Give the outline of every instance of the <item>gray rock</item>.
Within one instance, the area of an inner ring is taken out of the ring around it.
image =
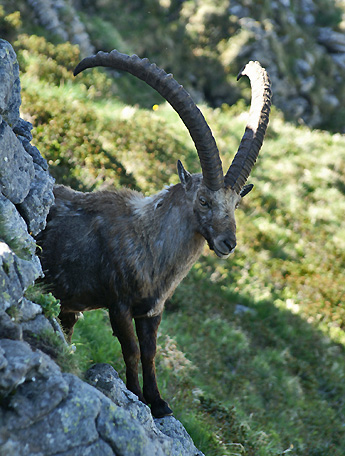
[[[32,157],[24,150],[23,146],[7,123],[3,121],[0,125],[0,191],[15,204],[21,203],[29,193],[31,181],[33,179],[35,172]]]
[[[320,95],[322,98],[323,102],[326,107],[333,108],[337,108],[340,104],[340,103],[337,97],[336,97],[325,88],[322,88],[320,91]],[[344,55],[344,70],[345,68],[345,53]],[[332,90],[331,88],[330,92]]]
[[[19,208],[27,224],[30,231],[34,236],[44,229],[46,224],[46,218],[49,212],[49,210],[54,201],[53,188],[54,180],[47,171],[43,170],[42,167],[34,163],[35,173],[35,177],[32,181],[30,190],[26,198],[19,206]]]
[[[42,157],[38,149],[34,146],[30,144],[30,140],[33,138],[29,139],[23,135],[19,135],[18,138],[22,143],[26,152],[27,152],[32,156],[34,163],[40,166],[43,170],[47,171],[48,169],[48,164],[46,160]]]
[[[244,305],[240,304],[236,304],[234,314],[237,315],[241,315],[248,314],[255,315],[257,314],[256,310]]]
[[[0,193],[0,239],[4,240],[21,258],[31,259],[35,251],[36,247],[35,240],[29,234],[27,230],[27,226],[24,220],[21,216],[12,202]]]
[[[66,41],[68,40],[68,34],[61,28],[58,11],[66,6],[63,1],[55,1],[55,6],[51,1],[33,0],[27,0],[27,2],[32,8],[34,14],[35,14],[38,21],[41,25],[58,36],[62,39]]]
[[[1,337],[5,339],[20,340],[22,339],[22,330],[21,326],[12,319],[6,312],[2,311],[0,311],[0,331]]]
[[[336,64],[338,66],[343,70],[345,70],[345,53],[341,53],[343,54],[332,54],[332,59]]]
[[[56,318],[49,318],[49,322],[54,330],[56,335],[58,335],[60,339],[63,344],[64,345],[68,346],[68,344],[66,340],[62,329]],[[70,350],[75,351],[75,347],[76,348],[73,344],[73,346],[69,346]]]
[[[9,431],[15,431],[32,425],[53,411],[61,402],[67,398],[69,391],[69,386],[62,375],[54,375],[46,379],[34,377],[31,381],[27,381],[18,387],[15,395],[11,396],[8,405],[8,412],[6,418],[6,426]]]
[[[17,307],[17,309],[16,320],[20,322],[27,322],[34,319],[35,318],[39,315],[42,314],[42,307],[39,305],[32,302],[25,298],[24,297]]]
[[[167,444],[161,443],[159,439],[154,440],[124,409],[117,406],[95,389],[70,374],[55,373],[45,380],[39,377],[24,381],[17,389],[16,394],[11,396],[6,410],[0,409],[0,422],[6,424],[6,431],[0,423],[0,442],[7,452],[18,456],[49,455],[55,454],[68,455],[93,455],[102,454],[130,456],[150,455],[155,456],[175,454],[188,455],[188,452],[171,452]],[[172,440],[165,437],[166,442]]]
[[[171,438],[174,443],[175,450],[175,454],[195,456],[203,456],[203,453],[196,449],[192,440],[181,423],[176,419],[176,418],[172,417],[167,417],[156,419],[155,420],[156,425],[159,430],[167,436]]]
[[[240,4],[233,4],[233,2],[231,2],[231,4],[229,8],[229,13],[238,17],[241,18],[250,16],[250,12],[248,8]]]
[[[41,363],[41,357],[39,353],[32,352],[30,346],[24,342],[15,340],[1,339],[0,342],[0,395],[6,397],[20,385],[26,381],[30,381],[36,376]]]
[[[152,451],[165,453],[174,455],[174,443],[168,439],[157,429],[149,407],[139,401],[138,397],[128,390],[116,371],[109,364],[104,363],[100,364],[96,364],[87,371],[85,376],[86,380],[109,398],[118,406],[128,413],[130,418],[141,425],[146,435],[152,440],[156,441],[160,445],[155,450],[151,449],[152,454],[157,454]]]
[[[87,446],[82,446],[73,448],[72,450],[66,451],[62,453],[58,453],[53,456],[114,456],[114,452],[110,446],[102,440],[99,440]]]
[[[315,18],[314,14],[310,13],[306,13],[303,17],[302,15],[301,21],[307,26],[313,26],[315,23]]]
[[[36,335],[39,335],[47,331],[53,332],[53,328],[49,321],[42,315],[38,315],[33,319],[28,321],[22,322],[21,326],[24,333],[28,333]]]
[[[310,77],[304,78],[300,80],[300,90],[302,94],[308,94],[313,88],[315,86],[316,80],[315,76],[311,75]]]
[[[159,419],[153,419],[149,408],[138,400],[137,396],[128,391],[115,370],[109,364],[96,364],[89,369],[86,374],[86,379],[89,382],[113,401],[117,406],[121,407],[134,422],[142,427],[142,431],[138,436],[142,446],[145,450],[143,453],[138,447],[133,454],[137,455],[143,454],[180,456],[202,456],[202,454],[194,445],[192,440],[180,422],[173,417],[167,417]],[[105,436],[119,439],[115,436],[113,426],[106,425],[102,422],[102,430]],[[126,443],[124,448],[112,447],[117,452],[125,451]],[[147,437],[151,441],[155,441],[155,446],[148,446]],[[120,421],[125,418],[120,417]],[[124,452],[123,454],[132,454]]]
[[[154,426],[153,419],[149,407],[139,401],[138,397],[128,390],[113,367],[105,363],[100,363],[93,366],[86,372],[85,379],[92,385],[108,397],[117,405],[126,409],[133,418],[137,420],[148,429],[152,430]]]
[[[16,256],[8,246],[4,242],[0,242],[0,310],[5,310],[14,305],[17,305],[21,299],[27,287],[33,283],[35,279],[42,275],[41,266],[37,257],[35,257],[30,261],[22,259]]]
[[[12,126],[16,124],[19,118],[19,108],[21,103],[20,92],[19,67],[15,53],[11,45],[6,41],[0,38],[0,114],[8,124]]]
[[[14,124],[13,130],[16,135],[21,136],[25,138],[29,141],[31,141],[33,137],[32,136],[31,131],[33,127],[31,123],[20,118],[19,118],[15,125]]]
[[[143,427],[130,417],[129,413],[109,401],[104,403],[97,421],[97,428],[101,436],[111,447],[116,455],[129,456],[129,455],[144,456],[148,455],[157,456],[164,456],[164,453],[158,442],[150,439]]]
[[[312,67],[310,63],[306,60],[302,59],[297,59],[295,63],[295,66],[297,73],[303,75],[303,76],[307,75],[312,71]]]
[[[10,433],[9,439],[15,444],[22,444],[17,456],[50,455],[64,452],[73,448],[91,444],[98,439],[98,434],[95,420],[100,411],[100,398],[95,395],[89,394],[88,390],[89,386],[73,376],[66,375],[62,377],[63,383],[59,385],[60,378],[53,379],[48,382],[42,382],[40,386],[34,382],[24,384],[21,390],[22,396],[29,386],[33,389],[29,392],[35,395],[41,405],[45,406],[45,411],[49,414],[42,415],[42,409],[30,406],[32,414],[37,414],[31,425],[27,428],[27,424],[31,418],[27,413],[14,432]],[[40,387],[49,383],[41,398],[40,394]],[[58,388],[58,395],[53,399],[53,387]],[[5,418],[7,422],[11,418],[7,412]],[[56,403],[50,404],[49,398]],[[25,404],[25,398],[21,397],[23,401]]]
[[[18,442],[13,442],[12,440],[8,439],[9,433],[6,429],[2,431],[2,435],[0,435],[0,451],[1,449],[0,455],[3,456],[16,456],[20,455],[20,453],[22,445]]]
[[[337,53],[345,53],[345,34],[333,31],[330,27],[319,28],[319,34],[318,41],[327,48],[330,52]]]
[[[52,0],[26,0],[32,8],[33,12],[36,17],[38,22],[48,30],[61,38],[65,41],[69,41],[74,44],[79,44],[82,55],[89,55],[94,52],[94,48],[86,31],[84,24],[81,22],[72,2],[68,1]]]
[[[18,303],[23,294],[23,289],[22,284],[20,280],[16,266],[16,257],[6,243],[0,242],[0,282],[1,286],[0,291],[0,309],[5,310],[11,306]]]
[[[121,391],[124,407],[120,407],[96,389],[71,374],[62,374],[60,370],[50,358],[39,350],[33,351],[26,342],[1,339],[0,344],[0,394],[7,399],[6,407],[0,407],[0,448],[5,455],[28,456],[48,456],[52,455],[71,456],[85,456],[89,455],[146,456],[190,456],[203,455],[195,447],[181,424],[173,418],[156,420],[163,432],[158,431],[146,406],[147,418],[152,422],[148,428],[138,421],[125,405],[124,386],[115,371],[103,365],[94,371],[97,376],[99,385],[112,392]],[[136,402],[138,407],[143,407],[128,394],[132,406]],[[113,387],[108,384],[113,382],[121,383]],[[102,368],[105,373],[105,381],[101,377]]]

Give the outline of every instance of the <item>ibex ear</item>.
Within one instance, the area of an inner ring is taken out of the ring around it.
[[[254,186],[253,184],[247,184],[249,185],[244,185],[242,189],[240,191],[240,195],[242,198],[250,192]]]
[[[179,160],[178,159],[177,166],[178,174],[181,182],[184,187],[188,187],[187,186],[190,181],[192,176],[191,175],[184,167],[181,161]]]

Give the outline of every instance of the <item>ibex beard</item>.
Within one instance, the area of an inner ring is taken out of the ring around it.
[[[83,60],[76,68],[75,73],[96,65],[109,66],[129,72],[145,81],[163,95],[179,114],[193,138],[201,164],[202,174],[191,174],[178,162],[179,183],[149,197],[128,189],[82,193],[60,185],[55,186],[55,202],[48,216],[46,229],[36,238],[42,249],[40,254],[46,282],[61,303],[60,321],[69,341],[80,312],[107,307],[114,335],[119,339],[126,367],[126,386],[145,403],[150,405],[153,416],[160,417],[173,414],[169,406],[161,397],[156,381],[155,362],[157,332],[165,303],[202,253],[206,241],[211,249],[221,258],[226,258],[234,251],[236,244],[235,210],[242,198],[252,189],[252,185],[244,185],[261,147],[268,122],[271,90],[267,74],[258,63],[250,62],[242,72],[250,78],[257,105],[252,107],[247,127],[238,151],[228,171],[224,176],[217,146],[207,123],[187,92],[169,75],[146,60],[113,51],[109,54],[101,53]],[[138,370],[140,358],[143,372],[143,389],[139,385]],[[132,319],[135,323],[136,338]]]

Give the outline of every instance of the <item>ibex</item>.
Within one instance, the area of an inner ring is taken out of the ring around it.
[[[80,312],[107,307],[114,335],[119,338],[126,367],[126,386],[145,403],[150,405],[153,416],[160,417],[172,414],[172,410],[161,397],[157,385],[155,369],[156,339],[165,301],[169,298],[203,251],[205,240],[218,257],[225,259],[234,251],[236,244],[235,210],[241,199],[252,189],[252,185],[244,185],[259,153],[267,127],[271,101],[270,79],[258,62],[249,62],[238,76],[248,75],[252,86],[252,100],[248,123],[237,153],[225,176],[215,140],[205,119],[187,92],[172,76],[145,59],[126,55],[114,50],[109,53],[100,52],[81,61],[74,70],[75,75],[90,67],[105,66],[128,72],[144,81],[161,94],[174,108],[186,126],[195,144],[203,174],[190,174],[179,160],[177,165],[180,182],[148,197],[129,189],[83,193],[59,185],[55,186],[55,202],[49,214],[46,228],[37,239],[42,248],[41,259],[46,281],[57,298],[61,300],[60,320],[69,340]],[[140,357],[143,371],[143,389],[139,386],[138,367]],[[133,324],[134,319],[140,350],[137,345]]]

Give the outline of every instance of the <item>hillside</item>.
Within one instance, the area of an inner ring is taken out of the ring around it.
[[[338,131],[344,131],[344,85],[335,78],[328,84],[321,71],[305,99],[309,102],[304,114],[294,117],[288,107],[295,85],[277,92],[277,107],[273,110],[265,143],[250,179],[255,188],[237,211],[238,247],[229,260],[221,261],[207,250],[168,303],[160,330],[157,366],[160,388],[191,435],[197,447],[208,456],[224,455],[269,456],[285,454],[319,456],[345,454],[345,332],[345,290],[343,273],[345,264],[345,137]],[[139,189],[148,194],[177,181],[176,162],[180,158],[191,172],[199,172],[199,167],[193,145],[180,119],[157,95],[129,77],[111,74],[95,69],[73,79],[71,71],[80,58],[79,49],[28,20],[35,15],[25,2],[18,2],[23,13],[2,14],[1,23],[17,54],[21,70],[22,98],[22,117],[34,124],[33,141],[44,155],[56,180],[81,190],[91,190],[123,185]],[[181,11],[176,2],[149,2],[150,16],[141,22],[143,12],[136,2],[117,5],[128,20],[112,30],[110,2],[75,2],[74,8],[82,5],[80,18],[93,48],[123,46],[122,50],[148,56],[169,71],[196,96],[217,140],[225,167],[229,164],[241,138],[247,115],[248,84],[233,82],[239,67],[239,57],[252,56],[246,39],[255,44],[252,38],[243,36],[237,3],[231,3],[232,15],[225,14],[227,2],[215,2],[210,14],[211,3],[201,2],[200,8],[193,8],[194,2],[182,2],[189,42],[179,45],[175,33],[182,33]],[[123,378],[124,369],[119,347],[112,336],[106,312],[99,311],[88,314],[78,323],[74,340],[79,367],[82,371],[94,362],[110,362]],[[311,6],[314,23],[298,25],[302,36],[309,30],[331,27],[341,35],[343,4],[324,1],[300,3]],[[292,21],[291,17],[277,16],[271,30],[266,17],[254,17],[252,2],[246,2],[249,16],[257,20],[257,27],[280,36]],[[231,65],[231,72],[224,79],[208,84],[214,73],[207,74],[216,49]],[[295,58],[285,51],[292,44],[288,41],[263,63],[274,76],[281,71],[276,65],[282,55],[290,78],[294,74],[288,63]],[[323,88],[340,102],[331,113],[316,99]],[[276,11],[273,6],[284,3],[299,24],[300,16],[291,2],[263,2],[260,14]],[[225,50],[224,31],[229,29],[229,19],[233,27],[237,53],[230,47]],[[201,28],[218,34],[198,33],[202,17],[219,24],[218,28]],[[310,72],[334,59],[321,53]],[[328,127],[330,131],[312,129],[314,113],[322,113],[315,125]],[[166,53],[160,51],[157,37],[162,38]],[[178,57],[176,71],[172,60],[175,50]],[[181,55],[183,49],[193,50],[192,55]],[[328,14],[321,15],[322,8],[327,8]],[[231,98],[222,99],[228,91]]]
[[[19,10],[25,20],[23,29],[29,33],[43,34],[54,43],[69,41],[80,46],[83,57],[99,49],[106,51],[116,48],[126,53],[136,53],[160,64],[167,72],[173,72],[177,80],[182,80],[197,102],[204,100],[213,107],[218,107],[225,103],[231,105],[242,97],[236,82],[237,71],[249,60],[258,60],[269,69],[274,89],[276,106],[283,111],[287,119],[316,128],[324,128],[343,132],[345,85],[343,75],[345,64],[345,6],[343,0],[261,1],[197,0],[199,1],[161,0],[129,1],[123,0],[34,0],[1,0],[7,15]],[[147,97],[131,97],[132,91],[124,91],[122,86],[118,95],[131,103],[141,103],[149,108]]]

